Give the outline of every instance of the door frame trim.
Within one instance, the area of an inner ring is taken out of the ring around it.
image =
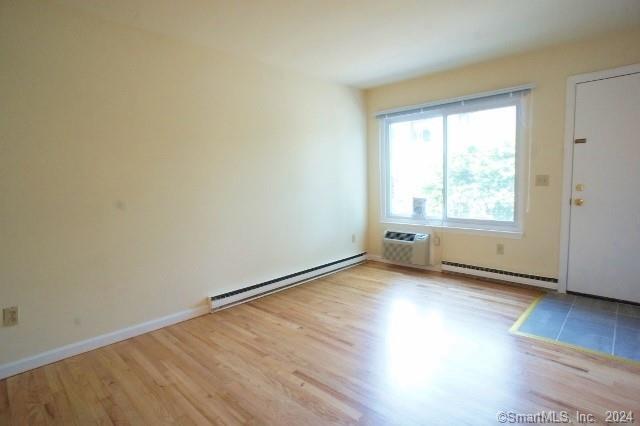
[[[567,290],[570,235],[570,225],[573,167],[573,160],[575,116],[576,88],[578,84],[622,76],[631,74],[640,73],[640,63],[616,68],[571,76],[567,77],[565,120],[563,175],[561,210],[561,222],[559,262],[558,291],[564,294]]]

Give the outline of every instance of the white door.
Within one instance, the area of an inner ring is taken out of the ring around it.
[[[571,291],[631,301],[640,303],[640,72],[628,75],[577,84],[576,93],[574,139],[573,171],[567,290]]]

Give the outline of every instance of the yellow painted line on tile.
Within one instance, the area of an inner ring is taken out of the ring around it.
[[[512,326],[509,331],[512,333],[516,333],[522,325],[528,318],[531,314],[540,301],[543,299],[544,295],[541,295],[534,299],[527,309],[523,312],[517,320]]]

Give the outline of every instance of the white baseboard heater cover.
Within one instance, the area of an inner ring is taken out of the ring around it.
[[[513,272],[459,263],[446,261],[442,261],[442,270],[481,277],[529,285],[551,289],[557,289],[558,279],[554,278],[533,275]]]
[[[210,296],[211,308],[214,311],[266,295],[319,277],[366,261],[366,252],[315,267],[264,282],[228,292]]]
[[[424,267],[430,264],[430,234],[395,231],[386,230],[384,234],[383,239],[383,258],[391,262],[406,265],[412,265]]]

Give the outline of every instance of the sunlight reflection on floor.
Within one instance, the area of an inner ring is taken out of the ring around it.
[[[441,366],[449,351],[453,337],[446,329],[441,311],[422,308],[408,299],[400,299],[394,301],[391,307],[386,341],[387,363],[387,379],[392,386],[401,390],[412,390],[423,386],[428,383],[430,378]]]

